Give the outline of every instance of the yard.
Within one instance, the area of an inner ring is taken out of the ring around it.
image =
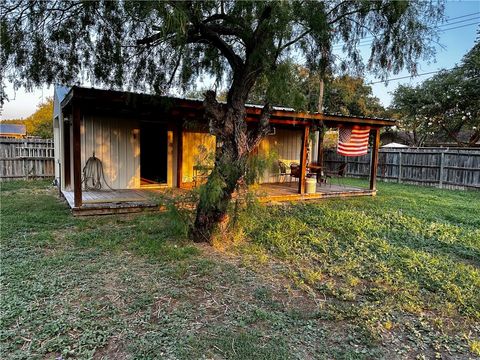
[[[74,218],[47,182],[8,182],[1,184],[1,359],[127,358],[230,359],[403,359],[463,359],[480,358],[480,192],[442,190],[394,184],[380,183],[378,197],[328,200],[312,203],[263,207],[257,205],[242,213],[239,222],[243,227],[227,246],[198,246],[185,239],[185,228],[172,212],[119,216]]]

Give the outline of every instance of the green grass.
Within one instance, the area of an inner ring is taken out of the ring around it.
[[[47,182],[1,182],[1,284],[0,359],[106,358],[163,359],[310,359],[432,358],[438,356],[469,359],[479,355],[480,290],[480,194],[476,192],[447,191],[394,184],[380,184],[378,197],[332,200],[313,203],[251,208],[240,215],[244,240],[221,252],[210,247],[194,245],[185,238],[185,228],[172,213],[74,218]]]

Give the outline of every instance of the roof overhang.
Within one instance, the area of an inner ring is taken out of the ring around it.
[[[169,116],[173,119],[179,119],[185,121],[203,119],[204,110],[203,101],[164,96],[88,88],[73,86],[61,102],[62,111],[68,115],[74,102],[82,106],[82,111],[99,112],[113,112],[117,114],[134,115],[139,118],[158,118],[158,114]],[[349,116],[338,114],[334,114],[299,112],[289,108],[274,107],[270,117],[270,123],[289,126],[324,125],[328,127],[356,126],[369,126],[377,128],[395,125],[395,120],[371,117]],[[262,106],[246,104],[247,122],[257,122],[262,112]]]

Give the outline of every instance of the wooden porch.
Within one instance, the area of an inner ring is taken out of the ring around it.
[[[131,189],[91,191],[82,191],[82,205],[79,207],[75,207],[73,191],[62,191],[62,194],[75,216],[118,214],[134,213],[145,211],[158,211],[162,210],[159,199],[159,195],[168,193],[168,196],[174,197],[189,190],[174,188],[168,189]],[[311,200],[317,200],[327,198],[338,198],[360,196],[370,196],[375,195],[375,191],[369,189],[337,184],[317,184],[317,191],[313,194],[298,194],[298,182],[284,182],[282,183],[267,183],[258,185],[252,188],[261,203],[270,204],[281,202],[287,202]]]
[[[311,194],[304,193],[300,194],[298,192],[298,182],[293,183],[271,183],[259,185],[256,191],[260,202],[267,203],[313,200],[328,198],[337,198],[361,196],[373,196],[376,194],[376,190],[372,190],[365,188],[356,187],[338,184],[333,184],[317,183],[316,188],[316,192]]]
[[[82,191],[82,199],[81,206],[75,206],[75,199],[73,191],[62,191],[62,194],[72,211],[73,215],[77,216],[86,215],[100,215],[130,213],[146,211],[154,211],[159,210],[159,206],[158,201],[155,201],[155,190],[139,189],[121,189],[117,190]]]

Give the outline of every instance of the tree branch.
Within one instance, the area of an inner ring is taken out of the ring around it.
[[[217,48],[225,57],[228,61],[232,68],[234,70],[242,66],[243,62],[242,58],[234,52],[234,50],[219,36],[220,35],[209,28],[210,27],[200,24],[199,29],[201,35],[198,39],[195,35],[186,41],[190,43],[201,42],[205,39],[209,44]]]
[[[310,29],[303,32],[303,33],[296,38],[288,42],[283,45],[279,52],[281,52],[290,46],[294,44],[303,38],[307,35],[313,31]]]
[[[262,109],[260,116],[259,121],[257,125],[254,129],[250,130],[248,134],[248,150],[249,152],[258,146],[261,140],[269,133],[270,129],[270,124],[269,122],[272,110],[272,106],[267,102]]]

